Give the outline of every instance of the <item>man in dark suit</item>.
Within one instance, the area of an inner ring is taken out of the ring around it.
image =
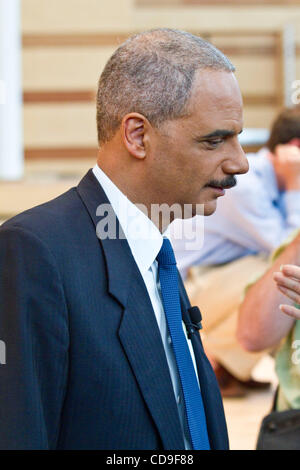
[[[247,172],[247,162],[238,141],[238,135],[242,128],[242,101],[231,63],[220,51],[201,39],[180,31],[159,29],[137,35],[121,45],[108,62],[100,78],[97,99],[97,115],[99,152],[97,164],[76,187],[54,200],[25,212],[5,223],[0,230],[0,337],[6,346],[6,363],[0,366],[0,448],[5,449],[228,449],[228,440],[222,404],[214,374],[204,353],[199,335],[188,314],[190,306],[177,271],[171,245],[162,235],[169,221],[164,211],[155,220],[151,210],[161,204],[168,208],[190,208],[193,216],[204,204],[206,216],[215,211],[217,198],[235,183],[234,174]],[[182,314],[189,334],[182,326]]]

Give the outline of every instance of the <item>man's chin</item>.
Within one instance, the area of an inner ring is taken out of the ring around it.
[[[217,207],[217,199],[215,199],[208,202],[203,203],[191,204],[187,204],[182,207],[184,207],[183,212],[183,217],[179,218],[187,219],[191,218],[197,215],[206,216],[212,215],[215,211]]]
[[[212,215],[216,210],[217,206],[217,199],[210,201],[205,203],[204,206],[204,211],[203,215],[206,216]]]

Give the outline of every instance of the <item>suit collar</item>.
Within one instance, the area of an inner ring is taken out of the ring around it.
[[[126,239],[121,237],[113,238],[108,237],[99,240],[103,250],[105,259],[108,276],[108,291],[114,297],[125,307],[127,303],[127,299],[129,291],[131,285],[132,273],[134,266],[134,261],[128,244]],[[102,223],[108,220],[106,212],[101,215],[99,209],[100,206],[108,208],[113,212],[108,199],[103,189],[98,182],[92,171],[91,169],[80,182],[77,188],[78,193],[84,204],[95,226],[95,237],[102,229]],[[114,219],[117,234],[119,234],[121,229],[115,215],[110,213]]]

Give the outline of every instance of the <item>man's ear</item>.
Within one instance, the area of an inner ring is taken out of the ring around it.
[[[146,156],[145,139],[145,135],[147,132],[150,124],[148,120],[142,115],[138,113],[128,113],[123,119],[121,125],[121,130],[123,142],[129,153],[136,158],[140,159],[144,159]]]

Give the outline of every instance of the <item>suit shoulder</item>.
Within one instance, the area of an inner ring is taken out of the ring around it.
[[[42,235],[53,231],[56,226],[59,230],[70,221],[75,214],[78,216],[78,212],[85,209],[79,197],[75,187],[52,200],[29,209],[21,213],[6,221],[0,228],[0,230],[12,229],[16,228],[31,232],[44,239]]]
[[[64,271],[66,265],[77,262],[79,263],[83,261],[88,253],[99,244],[94,224],[88,211],[76,187],[69,190],[65,193],[50,201],[30,209],[20,214],[5,222],[0,228],[0,237],[3,243],[12,243],[21,237],[23,247],[34,244],[35,249],[47,250],[55,260],[56,263],[61,272]],[[102,257],[102,250],[99,251]]]

